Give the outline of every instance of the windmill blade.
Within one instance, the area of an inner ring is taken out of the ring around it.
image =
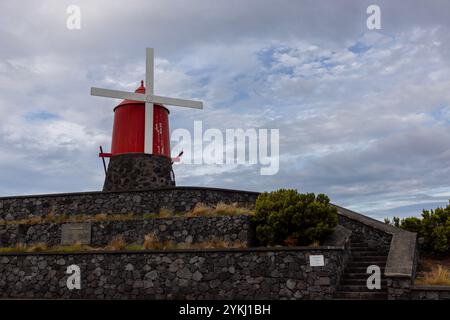
[[[125,99],[141,101],[146,101],[146,96],[145,94],[115,90],[105,89],[93,87],[91,87],[91,95],[96,96],[113,98],[120,99]]]
[[[154,91],[154,49],[152,48],[146,48],[146,84],[145,82],[146,90],[146,94],[148,94],[153,95]]]
[[[154,108],[153,103],[149,102],[145,102],[145,123],[144,144],[144,153],[151,154],[153,154],[153,139],[154,117]]]
[[[199,109],[203,109],[203,103],[200,101],[189,100],[173,98],[158,96],[152,96],[149,100],[154,103],[160,104],[177,106],[191,108]]]

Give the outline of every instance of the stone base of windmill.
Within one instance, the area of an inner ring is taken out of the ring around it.
[[[104,184],[103,191],[117,191],[144,190],[155,189],[175,186],[175,181],[172,169],[172,160],[166,157],[141,153],[130,153],[113,156],[110,159]]]

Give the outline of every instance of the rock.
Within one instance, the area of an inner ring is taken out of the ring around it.
[[[286,284],[287,288],[291,290],[295,288],[296,284],[295,280],[289,279],[286,282]]]
[[[169,267],[169,271],[172,272],[177,272],[179,267],[178,268],[178,264],[174,263],[172,263]]]
[[[221,283],[220,280],[215,279],[217,280],[212,280],[210,283],[210,287],[213,289],[220,286]]]
[[[188,268],[183,268],[177,272],[177,276],[183,279],[190,279],[192,278],[192,274]]]
[[[194,272],[193,277],[192,275],[193,280],[198,281],[200,281],[203,277],[202,273],[197,270],[197,271]]]
[[[190,244],[193,242],[193,237],[190,235],[188,235],[185,239],[185,241],[183,242]]]
[[[325,286],[329,286],[330,284],[330,278],[328,277],[320,277],[319,280],[319,285]]]
[[[271,272],[271,277],[273,278],[277,278],[281,276],[280,272],[278,272],[280,271],[276,269]]]
[[[165,263],[172,263],[172,260],[166,256],[165,255],[162,259],[162,262]]]
[[[2,257],[4,258],[1,258],[0,262],[1,264],[5,264],[9,263],[10,260],[6,257]]]
[[[190,265],[191,264],[195,264],[198,260],[198,257],[196,256],[194,257],[189,260]]]
[[[150,272],[145,275],[145,277],[150,279],[152,280],[156,280],[158,278],[158,274],[157,271],[154,270]]]
[[[185,279],[180,279],[179,282],[179,286],[182,287],[187,287],[189,283],[189,281]]]
[[[125,268],[126,271],[133,271],[134,270],[134,266],[133,265],[129,263],[129,264],[126,265]]]

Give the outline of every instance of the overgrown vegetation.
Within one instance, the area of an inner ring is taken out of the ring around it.
[[[87,245],[83,245],[78,243],[73,245],[57,246],[48,246],[44,243],[38,243],[31,245],[18,244],[13,247],[6,247],[0,248],[0,253],[23,253],[46,252],[68,253],[73,252],[98,251],[129,251],[152,250],[194,249],[230,248],[243,248],[247,246],[239,241],[234,242],[230,242],[217,238],[213,237],[207,241],[196,243],[177,243],[170,241],[159,241],[157,236],[153,233],[146,235],[142,245],[140,244],[127,244],[121,234],[112,239],[106,246],[100,247],[95,247]]]
[[[46,215],[37,216],[31,215],[27,218],[15,220],[6,220],[0,219],[0,225],[9,225],[24,224],[29,225],[47,223],[55,223],[59,224],[63,223],[80,222],[118,221],[123,221],[143,219],[168,218],[177,216],[182,217],[206,216],[241,215],[250,215],[254,214],[254,211],[250,209],[241,207],[236,203],[232,204],[227,204],[220,202],[214,207],[208,206],[202,203],[198,203],[191,211],[185,213],[181,212],[175,212],[167,208],[162,208],[156,213],[149,213],[142,215],[138,215],[133,213],[123,214],[110,214],[102,213],[94,215],[88,215],[84,214],[80,215],[56,214],[52,212]]]
[[[423,210],[421,218],[414,217],[410,217],[402,219],[394,216],[393,220],[385,219],[385,223],[413,232],[417,233],[419,237],[424,240],[420,247],[424,250],[439,254],[450,253],[450,204],[445,208],[438,207],[434,210]]]
[[[450,285],[450,270],[447,268],[441,265],[436,265],[438,266],[433,266],[431,271],[427,272],[424,272],[422,276],[417,278],[415,281],[415,284],[424,285]]]
[[[6,225],[25,224],[30,225],[34,224],[51,223],[57,223],[57,224],[73,222],[84,222],[107,221],[121,221],[134,220],[138,218],[134,213],[122,214],[108,214],[102,213],[94,215],[78,215],[56,214],[52,212],[46,215],[36,216],[31,215],[27,218],[15,220],[6,220],[0,219],[0,225]]]
[[[256,210],[254,218],[256,225],[256,236],[261,245],[286,245],[290,246],[303,245],[308,245],[321,243],[324,239],[332,233],[338,221],[336,208],[330,204],[330,200],[326,195],[322,194],[315,195],[314,193],[300,194],[296,190],[286,189],[282,189],[273,192],[260,194],[256,202]]]
[[[215,207],[211,207],[206,205],[202,203],[197,203],[195,207],[185,215],[189,217],[202,216],[215,216],[236,215],[253,215],[255,211],[247,208],[241,207],[236,203],[231,204],[227,204],[220,201]]]
[[[123,250],[125,249],[127,245],[123,237],[123,235],[118,235],[110,241],[110,242],[105,249],[114,251],[118,250]]]
[[[180,249],[201,249],[224,248],[243,248],[247,246],[240,241],[230,242],[216,237],[212,237],[207,241],[196,243],[177,243],[170,241],[160,241],[154,233],[150,233],[145,236],[144,242],[142,248],[148,250],[157,250]]]

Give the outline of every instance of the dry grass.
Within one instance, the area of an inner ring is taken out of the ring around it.
[[[172,210],[163,207],[163,208],[160,209],[159,213],[159,217],[162,218],[166,218],[173,217],[174,214]]]
[[[160,209],[158,213],[150,213],[139,216],[133,213],[123,214],[111,214],[101,213],[94,215],[89,215],[83,214],[79,215],[57,214],[50,212],[48,214],[37,216],[31,215],[27,218],[9,221],[9,220],[0,219],[0,225],[28,225],[48,223],[54,223],[59,224],[63,223],[84,222],[118,221],[138,220],[139,219],[168,218],[176,216],[196,217],[201,216],[241,215],[254,215],[254,210],[242,207],[240,207],[237,203],[227,204],[220,202],[214,208],[198,202],[195,207],[190,211],[186,213],[179,213],[175,214],[172,210],[164,207]]]
[[[206,216],[234,215],[253,215],[254,211],[247,208],[239,207],[237,203],[229,204],[224,203],[220,201],[215,207],[211,207],[206,205],[202,203],[197,203],[195,207],[185,215],[189,217]]]
[[[154,219],[159,218],[159,213],[147,213],[143,215],[143,219]]]
[[[415,283],[421,285],[450,285],[450,269],[441,265],[437,265],[432,267],[431,271],[427,272],[423,272],[421,277],[416,279]]]
[[[120,250],[124,250],[127,245],[123,237],[123,235],[118,235],[110,241],[108,245],[106,247],[107,250],[116,251]]]
[[[219,202],[214,209],[214,213],[217,215],[253,215],[254,211],[250,209],[242,207],[241,207],[236,203],[230,204],[226,204],[222,202]]]
[[[28,247],[28,250],[32,252],[40,252],[47,251],[48,249],[48,245],[45,243],[37,243]]]
[[[145,235],[144,239],[143,248],[147,250],[152,249],[154,249],[157,243],[159,243],[158,237],[153,233],[151,233],[146,235]]]
[[[0,253],[22,253],[45,252],[76,252],[90,250],[95,250],[97,249],[86,245],[82,245],[78,243],[73,245],[65,246],[54,246],[50,247],[43,243],[39,243],[27,246],[21,243],[19,243],[14,247],[0,248]]]
[[[32,215],[27,218],[23,219],[8,221],[4,220],[0,220],[0,225],[14,225],[23,224],[30,225],[34,224],[51,223],[56,223],[58,224],[72,222],[90,222],[97,221],[95,222],[104,221],[122,221],[133,220],[138,219],[134,213],[122,214],[113,214],[109,215],[104,213],[93,215],[78,215],[70,216],[66,214],[62,214],[58,215],[51,212],[46,215],[38,216],[34,216]]]
[[[204,242],[191,244],[190,245],[191,248],[200,249],[204,249],[223,248],[242,248],[246,247],[246,245],[239,241],[233,242],[226,241],[220,238],[216,238],[214,237],[209,240]]]
[[[88,245],[84,245],[80,243],[75,243],[77,244],[61,246],[50,247],[48,251],[52,251],[64,253],[76,252],[85,251],[95,251],[100,249],[96,248],[95,248]]]
[[[64,253],[88,251],[115,251],[130,250],[134,251],[147,250],[162,250],[185,249],[203,249],[226,248],[246,248],[245,244],[238,241],[236,242],[229,242],[222,239],[213,237],[207,241],[199,243],[175,243],[171,241],[167,241],[161,242],[154,233],[151,233],[146,235],[142,245],[134,244],[127,245],[122,235],[115,237],[106,247],[92,247],[88,245],[84,245],[77,243],[72,245],[58,246],[48,246],[44,243],[39,243],[27,246],[18,243],[15,247],[0,248],[0,253],[22,253],[45,252],[51,252]]]
[[[171,241],[167,241],[163,242],[159,241],[157,237],[153,234],[149,234],[145,236],[144,243],[142,247],[146,250],[159,250],[182,249],[202,249],[225,248],[243,248],[247,246],[240,242],[232,242],[226,241],[222,239],[213,237],[207,241],[202,242],[198,243],[175,243]]]
[[[204,204],[199,202],[200,203],[197,203],[193,209],[187,213],[186,212],[186,216],[191,217],[200,216],[204,216],[208,214],[212,209]]]
[[[0,248],[0,253],[16,253],[27,252],[27,248],[24,244],[20,243],[19,243],[12,247],[8,247]]]

